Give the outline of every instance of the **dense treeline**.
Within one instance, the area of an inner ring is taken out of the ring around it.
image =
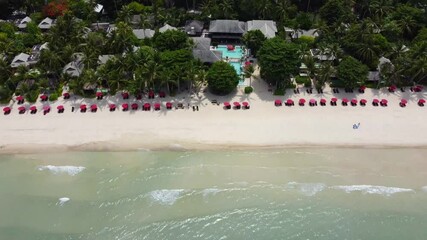
[[[0,14],[2,18],[14,18],[10,14],[16,10],[24,11],[33,21],[22,34],[14,34],[18,29],[12,23],[0,23],[0,99],[7,100],[16,90],[33,101],[38,92],[47,90],[59,92],[63,84],[68,83],[78,94],[85,94],[84,87],[91,83],[108,88],[113,92],[122,89],[137,93],[148,88],[164,88],[173,93],[184,85],[203,84],[208,70],[191,56],[191,40],[181,31],[170,31],[161,34],[157,32],[152,39],[137,40],[132,33],[132,28],[150,28],[156,30],[166,23],[175,26],[183,26],[186,20],[193,19],[202,20],[207,24],[212,19],[236,19],[241,20],[266,19],[275,21],[278,29],[277,38],[266,40],[259,31],[249,32],[243,37],[243,41],[259,59],[262,78],[279,88],[292,86],[290,76],[297,74],[299,65],[303,62],[316,87],[321,87],[335,77],[341,76],[340,83],[346,87],[353,87],[365,83],[364,75],[369,70],[378,70],[379,58],[384,57],[391,61],[381,65],[382,84],[408,85],[425,81],[427,76],[427,2],[423,0],[316,0],[143,0],[139,1],[119,0],[18,0],[10,1],[0,0]],[[22,67],[12,70],[9,63],[13,57],[22,52],[30,53],[32,45],[49,42],[49,49],[42,51],[35,70]],[[76,59],[76,53],[81,53],[84,69],[80,77],[74,78],[62,73],[64,65]],[[285,27],[295,29],[316,29],[319,38],[305,37],[293,39],[285,31]],[[92,22],[116,22],[116,29],[109,33],[98,31],[88,33],[86,29]],[[47,33],[42,33],[36,24],[46,16],[57,18],[57,24]],[[323,55],[335,57],[332,61],[317,62],[308,51],[316,47]],[[105,65],[98,65],[98,55],[115,55]],[[104,14],[93,12],[97,3],[104,5]],[[135,24],[132,17],[140,14],[141,20]],[[31,78],[36,82],[20,84],[25,80]]]

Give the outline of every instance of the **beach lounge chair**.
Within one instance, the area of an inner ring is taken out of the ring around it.
[[[377,99],[373,99],[372,104],[374,106],[378,106],[380,101]]]
[[[423,107],[426,101],[423,99],[419,99],[418,104],[420,107]]]
[[[231,109],[231,106],[229,102],[224,102],[224,108],[225,110],[230,109]]]
[[[4,107],[3,109],[4,115],[9,115],[11,112],[11,108],[9,107]]]

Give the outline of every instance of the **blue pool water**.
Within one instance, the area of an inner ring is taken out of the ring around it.
[[[229,64],[233,66],[236,71],[237,75],[240,76],[242,72],[241,68],[241,64],[238,62],[229,62]]]
[[[222,55],[225,60],[226,57],[236,59],[241,59],[241,58],[243,55],[243,51],[241,47],[242,46],[235,46],[235,49],[232,51],[228,51],[227,46],[223,45],[220,45],[215,49],[222,52]]]

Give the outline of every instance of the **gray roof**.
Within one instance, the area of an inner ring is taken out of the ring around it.
[[[367,80],[370,81],[379,81],[380,79],[380,75],[379,71],[369,71],[368,73]]]
[[[335,56],[331,54],[329,49],[325,49],[325,51],[323,52],[319,49],[310,49],[311,56],[312,56],[316,59],[320,61],[331,61],[335,60]]]
[[[248,21],[246,24],[246,30],[248,31],[255,30],[259,30],[263,33],[266,38],[274,38],[277,31],[276,23],[274,21],[268,20],[254,20],[252,21]]]
[[[105,64],[106,62],[116,56],[112,55],[100,55],[98,58],[98,64]]]
[[[196,20],[187,20],[185,26],[185,32],[189,35],[198,35],[202,33],[204,24],[203,23],[203,22]]]
[[[28,60],[30,56],[30,55],[23,53],[21,53],[14,57],[13,61],[12,59],[11,67],[13,68],[17,68],[17,67],[22,65],[27,66],[29,65]]]
[[[93,23],[91,24],[91,28],[93,31],[104,30],[102,31],[107,31],[110,25],[110,23],[103,22],[105,23]]]
[[[210,22],[209,32],[212,33],[227,33],[240,34],[244,34],[245,32],[245,23],[237,20],[214,20]]]
[[[209,38],[197,37],[193,37],[194,46],[192,52],[194,57],[202,62],[207,63],[212,63],[223,60],[222,59],[222,52],[213,50],[210,49],[211,39]]]
[[[170,24],[166,24],[158,30],[160,31],[158,32],[162,33],[168,30],[176,30],[178,29],[174,27],[169,25]]]
[[[18,28],[23,29],[27,27],[27,23],[31,22],[32,21],[30,17],[28,17],[28,16],[24,18],[18,22]]]
[[[139,39],[152,38],[154,35],[155,31],[150,29],[134,29],[133,32],[135,36]]]
[[[306,36],[315,38],[319,36],[318,31],[317,29],[313,29],[305,30],[297,29],[299,30],[294,30],[296,31],[292,33],[292,37],[295,38],[299,38],[303,36]]]
[[[54,24],[54,20],[48,17],[47,17],[41,21],[38,26],[41,29],[50,29]]]
[[[82,62],[78,61],[74,61],[69,63],[63,68],[63,73],[69,74],[70,76],[75,77],[79,77],[82,72],[84,65]]]

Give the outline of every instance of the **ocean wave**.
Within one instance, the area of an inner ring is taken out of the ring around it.
[[[86,168],[82,166],[59,166],[47,165],[45,166],[41,166],[37,169],[40,171],[42,171],[46,170],[51,172],[55,174],[61,174],[65,173],[71,176],[74,176],[78,174],[84,170]]]
[[[215,195],[220,192],[224,191],[223,189],[213,188],[208,188],[201,191],[201,192],[204,198],[205,197],[206,197],[210,195]]]
[[[303,194],[307,196],[313,196],[322,191],[326,188],[326,185],[322,183],[304,183],[290,182],[286,184],[285,188],[288,189],[296,189],[300,191]]]
[[[59,198],[59,203],[58,201],[57,205],[62,206],[67,202],[70,201],[70,198],[66,197],[61,197],[63,198]]]
[[[149,195],[150,196],[152,200],[163,205],[172,205],[181,197],[182,193],[186,190],[182,189],[163,189],[161,190],[155,190],[150,192]]]
[[[377,194],[382,195],[389,196],[396,193],[409,192],[416,192],[412,189],[393,187],[380,186],[366,185],[344,185],[342,186],[335,186],[331,187],[331,188],[345,191],[346,193],[357,192],[361,192],[364,194]]]

